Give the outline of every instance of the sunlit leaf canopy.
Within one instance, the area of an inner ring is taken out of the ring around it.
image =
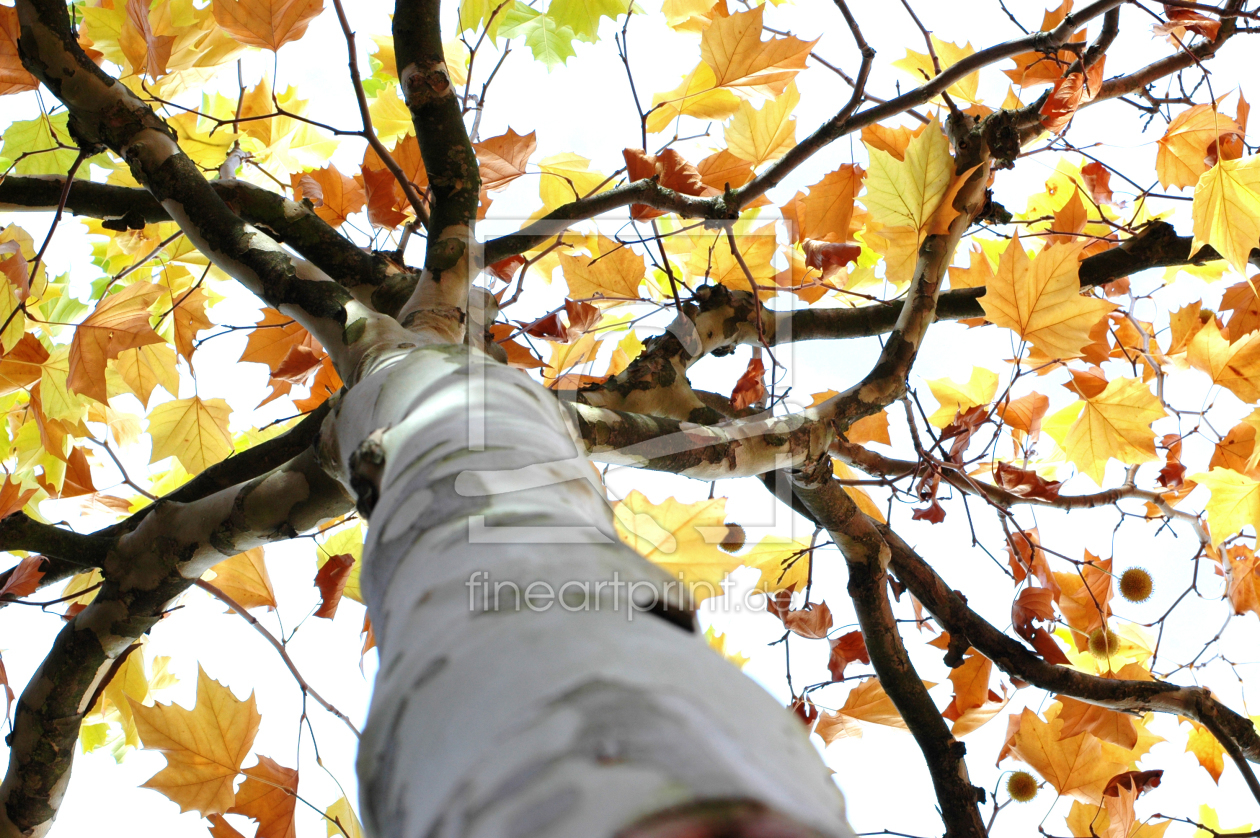
[[[443,56],[479,166],[483,304],[470,321],[471,342],[585,410],[574,424],[598,463],[620,538],[690,588],[711,646],[783,699],[826,751],[859,829],[939,829],[925,773],[914,819],[860,802],[881,788],[866,764],[916,765],[949,737],[966,737],[970,782],[985,788],[992,834],[1044,824],[1051,833],[1122,838],[1224,832],[1260,799],[1260,743],[1244,698],[1260,637],[1256,539],[1260,526],[1260,167],[1240,65],[1260,20],[1252,4],[977,4],[966,12],[806,2],[468,0],[443,5]],[[211,262],[146,194],[126,161],[100,147],[80,148],[68,111],[22,65],[17,11],[0,4],[0,92],[6,105],[0,165],[0,387],[5,439],[1,511],[40,526],[89,532],[124,521],[230,458],[297,429],[344,386],[332,357],[290,314],[263,305]],[[334,274],[337,236],[389,278],[423,265],[436,191],[403,93],[386,9],[335,8],[331,0],[91,0],[73,5],[80,47],[165,119],[185,152],[243,218]],[[135,749],[162,752],[168,764],[145,782],[218,836],[360,835],[352,794],[304,791],[307,755],[260,750],[254,736],[292,720],[258,712],[248,675],[225,686],[191,657],[156,655],[140,637],[82,719],[80,751],[125,761]],[[288,644],[306,622],[332,621],[359,654],[284,656],[284,672],[344,735],[363,711],[327,701],[318,690],[373,663],[359,580],[366,523],[351,512],[287,547],[256,548],[223,561],[196,584],[218,602],[204,621],[258,620],[260,657]],[[71,618],[96,596],[103,576],[15,548],[1,597],[42,602]],[[797,493],[792,521],[751,475],[788,485],[787,466],[838,490]],[[563,110],[503,102],[557,91],[598,72],[601,102],[572,97]],[[1041,790],[1031,808],[1013,802],[1007,777],[1029,770]],[[894,576],[892,606],[877,604],[853,579]],[[1212,691],[1171,690],[1163,705],[1140,691],[1157,681]],[[350,759],[323,767],[348,784]],[[861,558],[875,532],[884,552]],[[291,199],[277,214],[264,193]]]

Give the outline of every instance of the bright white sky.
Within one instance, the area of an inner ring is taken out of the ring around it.
[[[301,769],[300,792],[323,809],[345,793],[355,800],[354,737],[313,703],[309,715],[326,771],[317,766],[309,735],[298,736],[299,691],[273,651],[246,623],[197,590],[150,637],[146,655],[170,655],[182,683],[161,698],[191,705],[198,663],[242,697],[254,689],[264,718],[255,751]],[[592,168],[608,172],[621,167],[621,148],[638,145],[638,122],[606,19],[597,46],[575,43],[577,56],[550,74],[518,44],[491,89],[480,136],[537,130],[540,157],[569,150],[593,159]],[[869,726],[863,738],[834,744],[824,754],[847,798],[854,828],[936,836],[941,831],[926,770],[908,734]],[[132,751],[119,766],[104,751],[80,757],[57,824],[58,834],[204,835],[204,821],[138,785],[164,765],[159,754]],[[1067,555],[1114,555],[1116,570],[1140,563],[1155,574],[1156,594],[1145,606],[1124,606],[1122,616],[1144,622],[1156,619],[1191,580],[1194,537],[1184,526],[1154,541],[1152,527],[1129,521],[1113,534],[1118,515],[1111,513],[1021,513],[1024,525],[1040,525],[1043,540]],[[1223,625],[1220,651],[1240,665],[1211,664],[1193,675],[1237,709],[1245,707],[1238,676],[1253,678],[1260,625],[1253,614],[1228,621],[1220,583],[1204,566],[1198,579],[1208,601],[1190,599],[1170,622],[1160,659],[1184,662]],[[358,722],[365,716],[376,657],[370,653],[359,673],[360,606],[345,599],[335,620],[306,619],[289,650],[311,685]],[[1227,764],[1219,789],[1184,749],[1187,727],[1165,717],[1151,727],[1166,738],[1144,765],[1167,768],[1163,786],[1139,800],[1139,817],[1159,811],[1190,816],[1202,802],[1216,807],[1226,827],[1260,819],[1235,767]],[[1010,582],[972,542],[961,506],[950,503],[948,520],[935,527],[911,523],[905,507],[898,506],[893,523],[977,608],[1001,628],[1009,624]],[[280,50],[276,88],[295,83],[311,104],[310,117],[352,129],[358,126],[336,18],[329,7],[301,41]],[[196,383],[187,375],[180,396],[225,397],[237,411],[234,431],[292,414],[284,398],[251,415],[266,386],[263,366],[237,366],[244,337],[229,335],[204,343],[196,357]],[[669,32],[653,10],[630,24],[630,55],[640,96],[673,88],[699,57],[694,37]],[[974,363],[1003,373],[1013,348],[996,328],[978,334],[951,323],[933,328],[916,369],[916,383],[934,377],[968,378]],[[1151,181],[1159,123],[1144,135],[1136,112],[1114,105],[1084,112],[1070,136],[1108,141],[1097,153],[1140,181]],[[879,347],[872,341],[790,346],[779,351],[797,396],[847,386],[866,371]],[[888,63],[923,45],[900,5],[855,3],[865,34],[880,55],[868,89],[883,97],[914,83]],[[766,646],[783,632],[767,614],[727,614],[708,608],[704,620],[729,633],[729,642],[752,659],[745,671],[785,701],[783,646]],[[983,46],[1021,34],[992,0],[917,4],[925,24],[943,39]],[[62,624],[58,617],[11,605],[0,610],[0,644],[10,679],[19,692]],[[304,539],[266,550],[286,633],[299,624],[316,603],[314,545]],[[822,35],[817,52],[853,72],[856,53],[834,7],[823,0],[802,0],[766,11],[766,24],[810,39]],[[754,482],[724,481],[716,491],[729,497],[730,519],[744,523],[753,537],[801,527]],[[799,77],[798,139],[846,100],[849,89],[820,67]],[[708,483],[617,469],[607,479],[615,496],[637,487],[658,502],[671,495],[690,502],[708,496]],[[1148,19],[1126,7],[1123,34],[1108,58],[1108,75],[1142,64],[1168,47],[1151,44]],[[860,142],[846,138],[831,146],[770,195],[778,204],[844,162],[865,162]],[[77,223],[64,223],[47,261],[55,272],[69,270],[83,290],[97,275]],[[973,781],[990,789],[1014,762],[993,766],[1006,722],[1001,718],[967,738]],[[1043,153],[998,178],[996,196],[1017,211],[1053,168],[1057,156]],[[835,551],[818,554],[814,591],[831,605],[838,626],[854,622],[844,594],[843,562]],[[1007,806],[997,821],[996,835],[1031,835],[1050,809],[1054,793],[1044,790],[1032,804]],[[388,33],[390,2],[348,3],[366,73],[369,33]],[[792,640],[792,668],[796,686],[826,680],[826,643]],[[527,177],[495,200],[492,216],[511,226],[537,208],[537,195]],[[727,392],[747,362],[747,349],[728,358],[706,360],[697,371],[697,386]],[[1239,43],[1211,64],[1216,95],[1234,90],[1250,45]],[[1200,297],[1214,305],[1226,281],[1212,287],[1184,277],[1158,298],[1166,309]],[[944,683],[933,693],[943,707],[951,694],[938,650],[913,649],[924,678]],[[1204,377],[1192,373],[1173,378],[1174,399],[1183,407],[1199,406],[1207,393]],[[234,299],[211,310],[216,323],[246,325],[255,321],[256,301]],[[564,295],[560,285],[541,291],[512,317],[522,319],[551,309]],[[1226,429],[1248,411],[1226,393],[1218,398],[1216,428]],[[38,113],[33,93],[4,99],[5,118],[24,119]],[[995,552],[1003,543],[993,515],[976,513],[976,532]],[[981,75],[981,92],[996,104],[1007,92],[1006,78],[993,69]],[[356,172],[363,144],[351,137],[333,160],[345,171]],[[271,71],[271,54],[246,55],[246,84]],[[298,836],[325,834],[316,812],[299,805]],[[1040,24],[1040,2],[1007,4],[1029,28]],[[144,474],[150,453],[145,442],[125,454],[129,471]],[[27,216],[1,219],[20,223],[40,241],[48,221]],[[1043,706],[1043,697],[1030,689],[1016,694],[1010,708]],[[823,707],[843,703],[843,686],[814,694]],[[707,137],[680,147],[694,161],[712,146]],[[1074,398],[1060,387],[1047,385],[1053,411]],[[45,513],[54,519],[77,514],[72,504],[47,504]],[[1183,233],[1190,230],[1185,204],[1168,202]],[[117,471],[103,466],[94,472],[99,487],[117,482]],[[1050,834],[1068,834],[1057,815],[1042,824]],[[904,421],[894,418],[894,444],[907,444]],[[1088,478],[1075,478],[1066,491],[1090,492]],[[218,90],[235,97],[235,80],[224,80]],[[482,74],[494,63],[490,53],[476,63]],[[1167,835],[1190,835],[1189,828],[1174,823]],[[253,826],[234,816],[233,823],[248,836]],[[1156,432],[1175,431],[1176,420],[1164,420]],[[274,632],[278,615],[259,615]],[[608,221],[600,229],[615,232],[622,222]],[[1144,291],[1159,278],[1134,282]]]

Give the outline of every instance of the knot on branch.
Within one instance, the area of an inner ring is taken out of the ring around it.
[[[410,110],[417,111],[446,96],[453,96],[455,92],[444,60],[438,60],[421,69],[417,64],[413,63],[404,68],[400,76],[405,100]]]

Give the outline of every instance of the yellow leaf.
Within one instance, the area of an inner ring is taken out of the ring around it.
[[[653,107],[648,116],[647,125],[649,132],[656,133],[664,131],[680,116],[690,116],[703,120],[722,120],[739,111],[740,99],[730,91],[718,88],[713,70],[706,64],[702,62],[686,76],[676,89],[653,95]]]
[[[325,811],[326,819],[325,823],[328,838],[363,838],[363,830],[358,818],[347,798],[343,796]]]
[[[1224,387],[1244,401],[1252,403],[1260,400],[1260,332],[1254,332],[1242,337],[1231,343],[1222,336],[1216,324],[1215,318],[1210,318],[1190,341],[1186,358],[1192,366],[1208,374],[1214,383]]]
[[[538,164],[543,173],[540,179],[540,196],[543,201],[545,210],[550,211],[579,198],[609,188],[611,183],[602,173],[590,170],[588,159],[576,154],[565,152],[544,159]]]
[[[787,88],[785,93],[768,101],[759,109],[754,109],[747,101],[741,101],[737,111],[724,130],[724,137],[729,151],[741,159],[748,161],[755,167],[777,159],[796,145],[795,134],[796,119],[791,115],[800,98],[794,81]]]
[[[786,87],[805,66],[806,59],[817,40],[806,42],[791,36],[774,38],[767,42],[761,40],[764,6],[756,6],[748,11],[717,18],[703,33],[701,43],[701,58],[714,73],[715,86],[733,89],[742,95],[756,93],[766,97],[782,95]]]
[[[884,515],[868,493],[860,486],[843,485],[843,490],[851,497],[862,512],[880,523],[887,523]],[[841,480],[848,480],[861,479],[861,475],[845,464],[837,460],[833,460],[833,470],[835,477]]]
[[[1200,178],[1194,192],[1192,212],[1193,218],[1193,239],[1190,252],[1195,252],[1204,244],[1210,245],[1236,270],[1245,275],[1250,251],[1260,245],[1260,154],[1236,160],[1221,160]]]
[[[953,175],[953,161],[949,153],[949,143],[939,125],[934,120],[921,134],[910,141],[904,159],[900,161],[884,150],[867,146],[871,165],[866,178],[866,193],[863,200],[873,220],[890,227],[909,227],[917,231],[923,230],[947,191]]]
[[[274,592],[264,559],[263,547],[256,547],[218,563],[210,569],[215,573],[211,583],[245,608],[264,607],[274,610],[277,605]]]
[[[162,751],[168,765],[145,783],[144,787],[158,790],[180,806],[181,812],[195,810],[204,815],[225,812],[234,802],[233,783],[251,747],[261,720],[252,693],[246,701],[239,701],[228,688],[212,680],[199,665],[196,703],[191,711],[175,705],[144,706],[133,698],[128,699],[145,749]]]
[[[364,605],[364,600],[361,587],[361,578],[363,543],[365,535],[363,526],[361,522],[353,526],[340,528],[329,538],[318,543],[317,560],[317,567],[322,568],[332,556],[345,554],[353,557],[355,561],[348,574],[342,595]]]
[[[705,279],[738,290],[751,292],[748,276],[731,251],[730,240],[723,234],[701,239],[702,245],[694,248],[684,268],[688,278]],[[734,235],[735,245],[758,286],[762,288],[773,288],[776,271],[772,263],[777,247],[774,225],[768,224],[756,230]]]
[[[1011,329],[1051,358],[1062,359],[1078,357],[1085,346],[1092,342],[1089,331],[1117,305],[1081,295],[1078,274],[1083,242],[1046,247],[1031,261],[1016,234],[1000,257],[996,275],[990,280],[980,301],[987,319],[1000,326]]]
[[[1103,789],[1110,778],[1128,769],[1128,763],[1112,761],[1105,756],[1099,739],[1088,732],[1061,739],[1058,735],[1063,723],[1055,717],[1057,703],[1047,713],[1048,721],[1044,721],[1027,708],[1023,710],[1019,720],[1019,728],[1010,743],[1011,753],[1030,766],[1062,795],[1069,795],[1082,802],[1101,804]]]
[[[737,557],[742,564],[760,571],[761,576],[754,590],[767,594],[773,594],[783,590],[804,591],[809,579],[811,557],[808,541],[766,535],[752,550]]]
[[[102,402],[106,402],[105,368],[108,361],[117,358],[122,351],[164,341],[149,325],[150,313],[148,307],[160,296],[161,290],[151,283],[138,282],[116,294],[106,297],[84,321],[77,326],[70,350],[67,382],[70,389]]]
[[[412,114],[399,94],[397,84],[390,83],[369,103],[369,113],[372,119],[373,127],[382,143],[391,143],[413,131]]]
[[[697,605],[709,597],[723,595],[722,582],[732,570],[746,562],[721,550],[718,545],[727,537],[728,529],[725,520],[725,497],[688,504],[669,498],[660,504],[653,504],[636,489],[614,507],[615,525],[622,540],[648,559],[681,581]]]
[[[1211,777],[1218,784],[1224,769],[1224,748],[1208,729],[1197,722],[1191,721],[1192,729],[1189,734],[1185,750],[1194,756]]]
[[[738,651],[727,647],[728,634],[718,634],[712,625],[705,632],[705,638],[710,647],[723,657],[742,669],[750,659]]]
[[[242,44],[277,51],[283,44],[302,38],[310,22],[323,11],[323,0],[215,0],[212,4],[216,21],[229,33]]]
[[[1201,104],[1190,107],[1172,119],[1164,136],[1159,139],[1156,162],[1156,172],[1162,186],[1182,188],[1193,185],[1207,169],[1205,157],[1208,146],[1217,140],[1219,135],[1242,132],[1237,123],[1228,117],[1217,112],[1214,104]]]
[[[572,299],[588,299],[599,297],[614,299],[638,299],[638,286],[643,281],[646,271],[643,257],[627,247],[601,236],[598,240],[600,255],[584,256],[559,255],[559,259]]]
[[[892,65],[909,73],[920,86],[935,76],[936,72],[930,55],[907,49],[906,58],[893,62]],[[976,52],[969,42],[961,47],[954,43],[942,41],[932,34],[931,40],[942,70],[946,69]],[[946,91],[950,96],[977,105],[981,100],[977,97],[979,76],[977,70],[950,86]]]
[[[1232,827],[1223,827],[1214,809],[1203,803],[1199,808],[1197,817],[1194,819],[1201,825],[1209,829],[1197,829],[1192,838],[1215,838],[1222,835],[1250,833],[1251,829],[1250,823]]]
[[[126,385],[146,407],[155,386],[161,386],[174,397],[179,395],[179,377],[176,365],[176,352],[163,342],[121,352],[110,364],[119,374]]]
[[[230,455],[233,450],[231,436],[228,429],[231,408],[224,399],[203,400],[196,396],[164,403],[149,414],[149,430],[153,440],[151,463],[155,463],[169,456],[175,456],[189,472],[195,474]]]
[[[909,729],[876,676],[861,681],[848,695],[844,705],[838,710],[836,715],[863,722],[882,725],[902,730]],[[936,683],[924,681],[924,686],[930,689]]]
[[[1060,411],[1065,420],[1071,415],[1066,411],[1075,411],[1079,414],[1069,425],[1064,421],[1056,422],[1052,416],[1042,427],[1064,450],[1067,456],[1083,472],[1101,486],[1104,469],[1109,459],[1115,458],[1126,464],[1136,464],[1156,459],[1152,423],[1167,414],[1158,399],[1142,381],[1135,379],[1119,378],[1111,381],[1103,392],[1094,397],[1077,402]]]
[[[926,381],[927,385],[940,406],[927,420],[936,427],[943,428],[951,423],[957,415],[973,407],[987,405],[992,401],[996,393],[998,378],[997,374],[985,368],[973,367],[969,380],[963,385],[950,378],[944,378]]]
[[[1214,546],[1248,526],[1260,526],[1260,482],[1231,469],[1222,468],[1217,466],[1208,473],[1193,474],[1189,479],[1208,488],[1211,494],[1205,508]]]

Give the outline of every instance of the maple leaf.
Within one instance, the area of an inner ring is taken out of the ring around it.
[[[745,371],[737,381],[730,398],[732,410],[740,411],[744,410],[756,403],[761,402],[766,396],[766,390],[763,379],[765,370],[764,365],[760,358],[752,357]]]
[[[832,626],[832,617],[830,609],[825,603],[807,603],[804,609],[790,610],[780,615],[784,626],[790,631],[802,637],[809,639],[820,639],[826,637]]]
[[[1260,154],[1241,160],[1221,160],[1199,178],[1195,190],[1192,210],[1193,230],[1192,253],[1205,244],[1210,245],[1236,270],[1245,274],[1250,251],[1260,243]]]
[[[259,823],[255,838],[296,838],[295,809],[297,801],[298,771],[281,766],[269,757],[258,755],[256,766],[242,770],[246,778],[236,792],[234,805],[227,812],[246,816]]]
[[[1084,636],[1096,629],[1104,627],[1111,614],[1109,605],[1113,592],[1112,588],[1111,559],[1099,560],[1087,552],[1085,561],[1077,567],[1077,572],[1055,572],[1055,578],[1060,592],[1056,599],[1067,623],[1079,636],[1078,648],[1084,646]]]
[[[323,0],[213,0],[214,20],[242,44],[277,51],[283,44],[300,39],[304,35],[309,23],[323,11]]]
[[[149,415],[149,431],[153,440],[151,464],[174,455],[190,473],[196,474],[232,454],[233,448],[228,426],[231,409],[224,399],[203,400],[196,396],[165,403],[155,408]]]
[[[699,172],[674,149],[666,149],[657,155],[650,155],[640,149],[623,149],[623,156],[627,165],[627,175],[631,181],[654,177],[660,185],[685,195],[703,195],[713,191],[702,182]],[[632,217],[638,220],[644,220],[665,215],[664,211],[641,204],[633,204],[631,208]]]
[[[346,222],[349,217],[363,208],[365,201],[364,189],[352,178],[342,174],[333,164],[323,168],[292,176],[295,199],[300,201],[305,198],[314,204],[316,215],[335,226]]]
[[[614,21],[620,16],[628,14],[628,4],[619,0],[554,0],[548,7],[548,14],[554,17],[559,24],[570,27],[578,39],[593,44],[598,38],[599,21],[604,17]]]
[[[119,374],[128,388],[137,396],[143,405],[147,405],[154,389],[159,385],[172,395],[179,395],[179,377],[176,367],[176,351],[162,342],[123,351],[109,364]]]
[[[18,52],[17,41],[20,34],[16,10],[13,6],[0,6],[0,95],[12,94],[37,89],[39,81],[27,71],[22,63]]]
[[[837,638],[829,638],[831,651],[827,666],[834,682],[843,680],[845,670],[848,664],[858,662],[870,664],[870,658],[863,638],[860,631],[855,630],[846,633]]]
[[[791,36],[774,38],[765,42],[761,40],[764,6],[756,6],[748,11],[718,18],[704,31],[701,41],[701,57],[714,73],[714,86],[726,88],[744,96],[754,93],[767,97],[781,96],[798,73],[805,68],[808,55],[817,40],[805,42]]]
[[[233,827],[220,814],[212,814],[207,817],[210,823],[209,831],[212,838],[245,838],[242,834]]]
[[[44,557],[35,555],[24,557],[12,571],[5,583],[0,589],[0,600],[9,599],[20,599],[36,591],[39,586],[39,581],[45,573],[41,568],[45,562]],[[6,489],[8,485],[6,480]]]
[[[361,184],[367,209],[368,220],[371,224],[393,230],[407,218],[406,214],[397,210],[398,201],[395,196],[394,187],[397,182],[392,173],[385,169],[377,170],[369,168],[362,168],[361,175],[356,178]]]
[[[213,584],[244,608],[265,607],[273,611],[277,605],[273,588],[266,566],[263,547],[256,547],[218,563],[211,568],[214,574]]]
[[[744,185],[754,177],[751,163],[736,156],[726,149],[722,149],[696,163],[696,168],[704,185],[716,193],[724,192],[728,188],[736,188]]]
[[[1128,768],[1127,764],[1111,760],[1104,753],[1100,740],[1088,732],[1060,739],[1062,723],[1047,712],[1049,719],[1044,721],[1028,709],[1024,709],[1019,718],[1017,731],[1009,743],[1010,753],[1030,766],[1062,795],[1068,795],[1083,802],[1097,804],[1101,802],[1106,784],[1112,777]]]
[[[161,289],[150,283],[138,282],[102,300],[88,317],[76,327],[74,338],[69,351],[68,388],[104,403],[108,398],[105,383],[105,368],[108,361],[116,358],[125,350],[165,342],[151,327],[149,307],[161,294]]]
[[[1173,118],[1164,135],[1159,140],[1155,167],[1161,186],[1182,188],[1194,185],[1208,168],[1204,161],[1208,147],[1222,135],[1239,132],[1240,128],[1235,121],[1219,113],[1214,104],[1204,104],[1190,107]]]
[[[636,490],[614,506],[614,519],[620,539],[645,557],[682,581],[696,604],[725,592],[720,585],[730,572],[747,561],[718,549],[727,532],[724,497],[686,505],[670,497],[660,504],[653,504],[641,493]]]
[[[1245,527],[1260,524],[1260,481],[1231,469],[1215,467],[1209,473],[1192,474],[1191,481],[1209,489],[1211,496],[1205,507],[1214,546]]]
[[[197,287],[180,296],[170,313],[173,321],[174,331],[174,343],[180,355],[190,362],[194,348],[194,341],[198,332],[210,328],[214,325],[204,313],[209,301],[209,294],[205,288]]]
[[[740,109],[741,101],[732,91],[718,88],[714,71],[702,61],[697,67],[684,77],[679,86],[670,91],[654,94],[652,102],[653,106],[647,118],[646,127],[650,133],[659,133],[665,130],[680,116],[689,116],[704,120],[722,120],[734,114]]]
[[[982,367],[973,367],[968,381],[964,384],[960,384],[951,378],[944,378],[926,381],[933,396],[940,406],[928,418],[929,423],[939,428],[943,428],[953,422],[956,416],[974,407],[985,406],[991,402],[996,392],[998,381],[997,374]]]
[[[612,299],[637,299],[639,286],[646,273],[644,258],[629,248],[601,236],[598,240],[599,253],[588,257],[578,257],[561,254],[559,259],[572,299],[589,299],[602,297]]]
[[[794,82],[789,85],[784,93],[768,101],[761,108],[753,108],[748,101],[740,101],[737,111],[724,128],[724,137],[729,151],[736,156],[749,162],[754,168],[777,159],[796,145],[795,134],[796,121],[792,114],[800,98]]]
[[[951,721],[957,720],[965,713],[989,702],[989,686],[992,670],[992,661],[972,649],[965,657],[961,665],[951,669],[948,677],[954,688],[954,694],[950,704],[942,714]]]
[[[246,701],[238,700],[228,688],[212,680],[199,665],[196,698],[193,709],[188,710],[174,704],[146,706],[132,698],[127,697],[145,749],[161,751],[167,760],[167,766],[142,785],[160,792],[179,805],[181,812],[195,810],[204,815],[226,812],[234,803],[233,783],[252,745],[261,720],[252,693]]]
[[[325,810],[327,838],[364,838],[363,830],[359,820],[347,798],[343,796]]]
[[[155,33],[151,19],[150,4],[145,0],[126,0],[124,25],[119,36],[119,45],[135,73],[143,73],[155,79],[166,74],[175,39],[173,35]]]
[[[936,70],[930,55],[907,49],[905,58],[892,62],[892,66],[902,69],[914,77],[920,86],[936,76]],[[954,43],[942,41],[933,34],[930,38],[942,72],[965,58],[974,54],[975,50],[969,42],[961,47]],[[949,96],[977,105],[981,100],[978,96],[979,71],[977,70],[951,85],[946,91]]]
[[[877,677],[863,680],[850,691],[843,706],[833,714],[823,714],[816,729],[828,745],[842,736],[860,736],[860,728],[852,723],[859,722],[882,725],[908,731],[907,726]],[[934,682],[923,681],[924,686],[929,689],[935,686]]]
[[[1190,721],[1192,728],[1188,736],[1185,750],[1194,756],[1199,763],[1218,785],[1224,769],[1225,749],[1206,727],[1196,721]]]
[[[793,203],[783,208],[785,217],[795,221],[792,231],[792,241],[818,240],[829,242],[844,242],[849,240],[854,207],[854,200],[861,188],[865,172],[860,166],[844,164],[810,187],[807,195],[797,197]]]
[[[1083,472],[1101,486],[1103,471],[1109,459],[1115,458],[1126,464],[1136,464],[1156,459],[1152,423],[1167,414],[1160,402],[1144,383],[1137,379],[1119,378],[1112,380],[1101,393],[1068,406],[1048,420],[1043,427],[1064,450],[1068,458]]]
[[[866,192],[862,199],[874,220],[893,228],[908,227],[916,231],[922,231],[945,195],[953,175],[953,160],[949,153],[949,143],[939,125],[934,120],[921,134],[910,141],[903,161],[879,148],[868,148],[870,166],[865,180]]]
[[[318,570],[315,579],[315,586],[320,589],[321,604],[313,616],[330,619],[334,617],[352,570],[356,563],[354,555],[337,554],[329,557]]]
[[[1048,246],[1031,261],[1016,234],[1002,254],[995,276],[990,280],[980,301],[987,319],[998,325],[1011,329],[1052,358],[1076,358],[1090,341],[1090,329],[1117,305],[1081,295],[1078,275],[1080,255],[1084,245],[1080,243]]]
[[[499,191],[526,173],[526,165],[536,149],[535,131],[525,135],[518,135],[510,127],[504,134],[473,144],[478,159],[482,190]]]

